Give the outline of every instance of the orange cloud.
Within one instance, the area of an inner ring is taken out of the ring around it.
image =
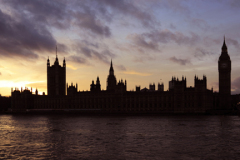
[[[122,73],[127,74],[133,75],[144,76],[149,76],[153,74],[148,73],[144,73],[133,71],[125,71]]]

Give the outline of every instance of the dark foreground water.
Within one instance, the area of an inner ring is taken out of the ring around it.
[[[195,159],[240,159],[240,117],[236,116],[116,116],[118,117],[110,116],[103,117],[93,116],[61,115],[48,115],[44,116],[36,115],[0,115],[0,159],[97,159],[168,159]]]

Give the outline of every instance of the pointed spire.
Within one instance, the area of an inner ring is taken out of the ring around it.
[[[54,65],[59,65],[57,54],[57,45],[56,48],[56,61],[55,59]]]
[[[227,46],[225,42],[225,35],[224,37],[224,42],[223,43],[221,55],[220,54],[219,60],[230,60],[230,56],[228,54]]]
[[[112,63],[112,58],[111,61],[109,73],[110,75],[114,75],[114,71]]]
[[[224,40],[222,48],[222,52],[227,52],[227,47],[225,41],[225,34],[224,36]]]

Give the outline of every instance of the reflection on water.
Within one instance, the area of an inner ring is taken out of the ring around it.
[[[44,116],[36,115],[0,115],[0,159],[87,159],[238,159],[240,156],[240,117],[236,116],[143,116],[120,116],[116,117],[112,116],[100,117],[95,116],[59,115],[48,115]]]

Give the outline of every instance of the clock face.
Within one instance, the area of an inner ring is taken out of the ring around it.
[[[222,63],[221,66],[222,68],[226,68],[227,67],[227,63]]]

